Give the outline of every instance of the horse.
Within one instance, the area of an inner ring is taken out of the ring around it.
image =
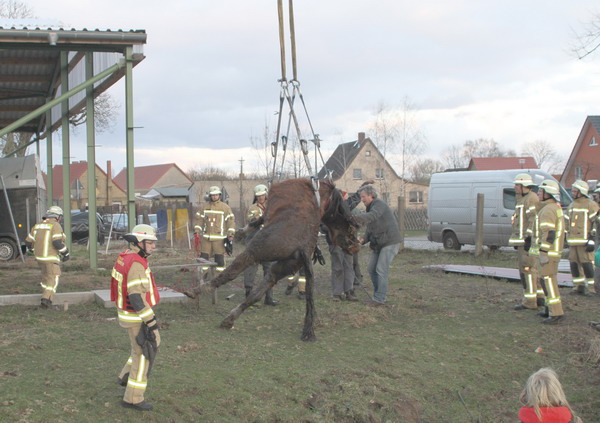
[[[359,245],[356,235],[358,224],[343,198],[341,193],[330,180],[315,181],[305,178],[287,180],[273,184],[270,190],[266,210],[262,217],[248,225],[241,231],[254,230],[264,225],[254,236],[246,247],[223,272],[211,281],[198,286],[184,294],[195,299],[202,291],[214,289],[234,279],[247,268],[257,263],[271,262],[270,269],[262,282],[255,286],[247,298],[230,312],[219,326],[229,330],[242,312],[256,302],[281,279],[302,269],[306,278],[306,308],[303,332],[301,337],[302,341],[315,341],[314,325],[315,315],[313,296],[314,277],[311,257],[316,251],[319,227],[322,222],[329,229],[331,240],[349,254],[358,253]]]

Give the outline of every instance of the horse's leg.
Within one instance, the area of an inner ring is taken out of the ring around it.
[[[314,275],[311,261],[307,253],[303,252],[302,257],[304,261],[304,268],[306,280],[306,289],[305,293],[306,303],[306,309],[304,326],[301,338],[302,341],[312,342],[316,341],[316,338],[314,330],[314,323],[316,316],[314,305],[313,293]]]
[[[278,281],[290,273],[298,270],[298,259],[287,259],[289,260],[279,261],[271,264],[268,274],[264,276],[263,281],[251,291],[248,297],[231,311],[227,317],[221,322],[220,327],[223,328],[228,329],[232,328],[235,320],[249,307],[261,299],[265,294],[267,290],[272,288]]]
[[[247,268],[251,266],[255,263],[255,259],[245,250],[237,256],[233,262],[222,272],[215,278],[209,282],[204,282],[195,287],[191,290],[182,292],[187,296],[191,298],[195,298],[200,294],[204,292],[211,291],[220,286],[234,279]]]

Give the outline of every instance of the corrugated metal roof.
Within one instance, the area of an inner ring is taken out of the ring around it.
[[[122,58],[126,47],[132,47],[134,54],[134,66],[143,59],[143,45],[146,41],[145,30],[117,31],[96,29],[92,31],[60,28],[31,20],[5,20],[0,20],[0,130],[43,105],[49,99],[53,99],[61,95],[60,80],[60,51],[68,51],[69,69],[69,88],[73,88],[85,81],[85,69],[84,52],[93,52],[95,75],[110,67]],[[44,133],[45,127],[45,114],[30,121],[21,127],[18,132]],[[120,70],[94,85],[96,96],[102,93],[123,76],[125,70]],[[85,92],[81,92],[68,100],[71,113],[78,113],[85,105]],[[60,105],[52,109],[52,122],[54,129],[58,126],[60,119]]]

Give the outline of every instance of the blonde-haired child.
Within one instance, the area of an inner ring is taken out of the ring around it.
[[[562,387],[555,371],[550,368],[542,368],[529,377],[520,397],[520,401],[524,405],[519,412],[519,420],[523,423],[582,423],[581,419],[575,417],[571,408],[566,398]]]

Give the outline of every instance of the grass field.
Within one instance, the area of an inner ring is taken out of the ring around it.
[[[221,320],[244,295],[239,279],[219,290],[219,303],[213,306],[208,298],[202,298],[198,309],[193,303],[157,305],[156,311],[161,323],[162,344],[145,395],[156,406],[151,414],[122,409],[119,405],[123,390],[115,380],[129,353],[127,335],[115,320],[115,310],[86,305],[48,311],[32,307],[10,306],[0,307],[0,422],[458,422],[517,422],[518,396],[529,374],[548,365],[557,370],[573,408],[587,422],[600,422],[600,334],[587,326],[587,321],[600,319],[600,297],[573,297],[561,289],[567,319],[562,325],[547,328],[533,312],[514,312],[511,307],[520,300],[521,288],[517,283],[422,270],[424,265],[441,263],[513,266],[517,256],[501,251],[475,259],[470,253],[405,250],[393,261],[387,307],[374,309],[358,303],[330,301],[328,267],[317,266],[317,343],[300,342],[305,303],[292,296],[283,295],[284,283],[276,287],[277,307],[259,306],[244,313],[230,332],[217,328]],[[88,271],[84,251],[75,251],[73,260],[67,263],[59,292],[107,288],[109,270]],[[37,293],[37,268],[30,258],[25,266],[0,266],[0,294]],[[158,283],[183,288],[193,283],[192,273],[170,268],[155,270]],[[189,252],[164,249],[151,258],[156,265],[191,263]],[[115,256],[100,260],[100,266],[110,269]],[[368,294],[361,290],[358,297],[365,302]],[[366,263],[368,255],[366,249],[360,258]],[[367,275],[364,284],[371,291]],[[236,293],[230,302],[224,298]]]

